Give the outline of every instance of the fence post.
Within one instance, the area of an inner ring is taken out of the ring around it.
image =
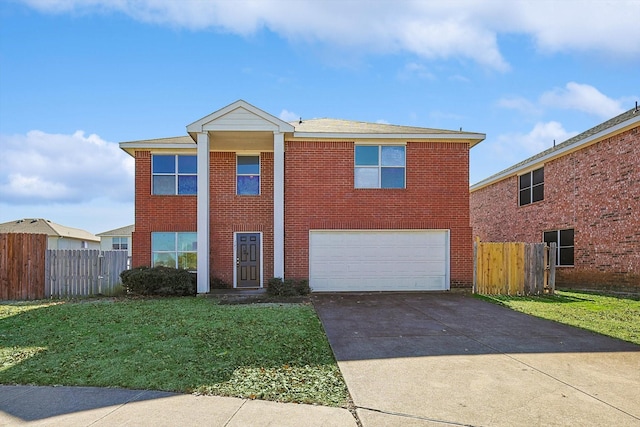
[[[472,292],[475,293],[473,294],[478,293],[478,247],[480,240],[479,236],[477,236],[473,244],[473,288]]]
[[[555,273],[557,261],[556,258],[557,258],[556,243],[552,242],[549,249],[549,282],[548,284],[550,293],[553,295],[555,292]]]

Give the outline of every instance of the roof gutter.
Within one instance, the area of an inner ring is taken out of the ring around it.
[[[619,133],[640,123],[640,114],[630,119],[596,133],[574,143],[549,152],[546,155],[523,162],[520,166],[506,169],[479,182],[470,186],[470,192],[478,190],[508,177],[516,175],[528,169],[533,169],[549,161],[563,156],[579,149],[584,148],[596,143],[605,138]]]

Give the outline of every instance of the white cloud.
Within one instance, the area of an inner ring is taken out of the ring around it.
[[[352,56],[401,52],[408,52],[427,59],[469,58],[487,67],[503,71],[509,68],[498,49],[495,31],[478,20],[472,4],[461,9],[456,3],[438,4],[381,0],[365,4],[358,0],[332,1],[301,0],[294,2],[285,0],[239,1],[220,0],[200,1],[147,0],[22,0],[33,8],[50,13],[80,13],[119,12],[143,22],[195,30],[212,29],[247,36],[265,28],[294,43],[319,44],[347,52]]]
[[[527,1],[509,2],[514,10],[510,20],[504,23],[512,31],[528,33],[533,37],[541,50],[552,52],[575,51],[596,51],[607,54],[623,56],[629,59],[636,59],[640,51],[640,44],[637,39],[638,18],[640,14],[640,2],[635,0],[597,1],[567,0],[559,1]]]
[[[23,135],[0,136],[3,158],[0,164],[0,199],[5,203],[32,205],[43,203],[70,203],[85,202],[101,197],[120,202],[133,200],[134,161],[114,143],[104,141],[97,135],[93,134],[86,136],[83,131],[78,131],[71,135],[51,134],[35,130]]]
[[[300,117],[297,113],[289,111],[285,109],[283,109],[278,117],[282,120],[287,122],[291,122],[296,121],[300,119]]]
[[[517,153],[521,153],[528,157],[552,147],[555,141],[558,144],[576,135],[578,132],[569,132],[564,129],[561,123],[554,121],[548,122],[538,122],[530,132],[525,134],[519,133],[503,134],[498,137],[497,142],[494,146],[494,150],[498,154]]]
[[[349,50],[350,55],[372,53],[409,52],[426,59],[468,59],[495,70],[504,71],[509,70],[509,64],[500,51],[497,40],[500,34],[523,34],[532,38],[541,51],[550,52],[576,51],[595,52],[637,60],[640,50],[637,40],[637,21],[640,14],[640,0],[586,1],[573,0],[553,1],[530,0],[499,2],[492,0],[433,2],[382,0],[367,3],[357,0],[332,1],[298,0],[294,2],[287,0],[212,0],[204,1],[148,0],[22,0],[33,8],[50,13],[94,13],[117,11],[143,22],[194,30],[211,29],[247,36],[266,28],[293,42],[318,43]]]
[[[573,82],[568,82],[564,88],[556,88],[543,94],[540,98],[540,103],[543,105],[557,108],[578,110],[584,112],[604,118],[610,118],[623,112],[622,102],[608,97],[594,87],[587,84],[581,84]]]

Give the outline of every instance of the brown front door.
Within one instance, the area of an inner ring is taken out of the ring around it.
[[[260,288],[260,233],[237,233],[236,236],[236,286],[239,288]]]

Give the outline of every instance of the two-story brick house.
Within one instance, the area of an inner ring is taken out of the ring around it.
[[[198,272],[198,293],[209,292],[209,277],[216,277],[236,287],[261,288],[273,277],[308,278],[313,291],[418,290],[441,290],[472,285],[472,236],[469,218],[469,149],[484,139],[484,134],[328,119],[301,120],[289,124],[243,101],[237,101],[187,126],[187,136],[120,143],[120,147],[135,158],[135,230],[133,234],[133,265],[167,265],[192,269]]]
[[[558,286],[583,288],[640,289],[640,111],[637,107],[622,114],[471,186],[471,219],[474,235],[485,241],[556,242],[559,267],[556,271],[556,282]]]

